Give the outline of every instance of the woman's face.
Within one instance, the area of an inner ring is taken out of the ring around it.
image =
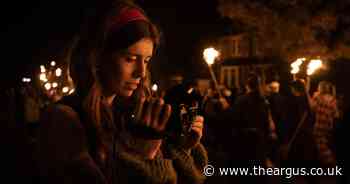
[[[140,85],[141,79],[146,76],[147,66],[149,63],[153,53],[153,43],[151,39],[147,38],[143,38],[129,47],[125,50],[120,52],[111,53],[106,59],[111,61],[104,62],[103,67],[104,67],[100,74],[104,76],[101,82],[105,84],[105,88],[109,93],[118,95],[119,96],[127,97],[131,96],[134,90]]]

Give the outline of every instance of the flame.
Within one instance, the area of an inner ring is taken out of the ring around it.
[[[58,84],[57,82],[53,82],[52,85],[53,88],[55,88],[59,85]]]
[[[158,89],[157,83],[156,85],[155,83],[152,87],[152,91],[157,91]]]
[[[292,74],[295,74],[299,72],[301,70],[298,68],[293,68],[291,71]]]
[[[46,83],[44,86],[46,90],[50,90],[51,88],[51,83]]]
[[[308,75],[312,75],[314,72],[322,67],[322,61],[319,59],[313,59],[313,61],[312,59],[308,65],[307,74]]]
[[[66,86],[62,88],[62,92],[65,93],[67,93],[69,91],[69,87]]]
[[[69,92],[69,94],[71,94],[75,92],[75,89],[73,87]]]
[[[307,59],[305,58],[298,58],[296,61],[291,64],[292,69],[291,72],[293,74],[295,74],[299,72],[300,71],[299,67],[300,69],[300,65],[302,65],[302,63]]]
[[[46,71],[45,66],[44,65],[40,65],[40,69],[41,73],[45,73]]]
[[[23,77],[22,80],[22,82],[26,83],[27,81],[27,83],[31,82],[31,78],[29,78]]]
[[[57,68],[55,71],[55,73],[57,77],[61,76],[62,72],[62,69],[61,68]]]
[[[39,79],[44,82],[48,82],[46,81],[48,80],[45,73],[41,73],[39,76]]]
[[[219,56],[219,52],[213,48],[211,47],[212,48],[208,48],[204,50],[203,55],[204,58],[208,65],[212,65],[214,62],[216,57]]]

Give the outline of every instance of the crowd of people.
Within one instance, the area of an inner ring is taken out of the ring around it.
[[[317,89],[311,97],[307,81],[300,79],[293,80],[288,84],[289,92],[280,94],[280,84],[277,80],[263,86],[259,75],[252,73],[246,80],[244,92],[234,97],[216,94],[203,97],[204,116],[206,120],[204,142],[209,152],[209,160],[216,160],[221,167],[239,167],[246,168],[255,166],[287,168],[334,168],[345,163],[344,158],[339,151],[344,148],[344,140],[340,140],[340,127],[344,128],[346,124],[342,111],[337,102],[335,87],[330,81],[320,81]],[[297,182],[322,183],[335,183],[340,181],[335,177],[313,177],[296,177],[292,179]],[[240,182],[271,183],[271,178],[265,177],[238,177],[226,178],[228,183]],[[285,181],[283,177],[278,181]]]
[[[183,83],[168,90],[161,96],[153,95],[150,88],[149,64],[159,45],[160,33],[155,25],[141,8],[129,1],[119,1],[111,4],[100,6],[88,16],[79,33],[70,44],[65,61],[69,61],[69,73],[75,85],[75,92],[55,102],[45,104],[30,86],[23,86],[19,89],[6,91],[0,98],[6,104],[2,106],[1,117],[3,122],[1,130],[5,147],[2,166],[13,182],[17,181],[35,183],[99,183],[103,184],[126,183],[192,183],[270,183],[281,182],[284,178],[235,176],[229,177],[206,177],[203,172],[204,167],[209,163],[218,167],[250,167],[254,166],[271,167],[335,167],[344,158],[337,148],[335,133],[345,114],[338,108],[334,85],[326,81],[319,82],[317,91],[311,96],[306,82],[300,79],[292,81],[289,85],[291,94],[279,93],[279,82],[275,81],[263,86],[259,75],[253,73],[248,76],[241,93],[212,88],[208,89],[205,95],[200,94],[195,83]],[[304,182],[319,183],[323,181],[336,182],[335,177],[303,177]]]

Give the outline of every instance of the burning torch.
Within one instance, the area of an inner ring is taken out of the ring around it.
[[[307,67],[307,89],[309,89],[310,88],[311,76],[313,74],[319,69],[322,68],[323,65],[322,60],[318,59],[311,59]]]
[[[219,52],[213,48],[211,47],[212,48],[208,48],[204,50],[203,55],[203,56],[205,60],[208,65],[209,71],[211,75],[211,77],[214,83],[215,87],[218,91],[220,97],[222,96],[220,90],[219,91],[219,86],[216,79],[215,75],[212,69],[211,65],[214,64],[215,59],[219,56]]]
[[[304,58],[298,58],[296,61],[291,64],[291,69],[292,67],[291,74],[293,75],[293,79],[295,82],[296,78],[296,74],[300,71],[300,67],[302,64],[306,59]]]

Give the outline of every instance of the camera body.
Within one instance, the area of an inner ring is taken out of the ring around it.
[[[172,88],[167,91],[165,97],[164,95],[164,100],[166,104],[170,104],[172,108],[172,112],[166,127],[166,134],[171,137],[184,136],[190,132],[192,126],[193,120],[194,122],[196,116],[199,115],[200,110],[199,107],[199,100],[197,96],[193,94],[194,90],[191,86],[187,86],[183,84],[178,85]]]
[[[152,129],[142,125],[138,125],[132,117],[133,116],[138,97],[134,95],[134,98],[128,99],[121,103],[120,107],[116,107],[115,109],[121,109],[126,115],[127,121],[131,121],[127,125],[128,130],[135,135],[144,138],[151,139],[168,138],[168,140],[174,140],[178,138],[186,135],[190,133],[192,126],[193,121],[194,123],[195,118],[199,113],[199,107],[198,96],[194,95],[193,90],[189,90],[186,86],[182,85],[178,85],[168,90],[164,98],[165,103],[171,105],[172,112],[167,123],[166,127],[164,132],[157,132]]]
[[[197,117],[198,111],[198,105],[193,104],[191,105],[182,103],[182,104],[179,105],[180,113],[179,111],[180,123],[182,124],[181,129],[181,136],[183,136],[190,131],[192,127],[192,123],[194,122],[196,115]]]

